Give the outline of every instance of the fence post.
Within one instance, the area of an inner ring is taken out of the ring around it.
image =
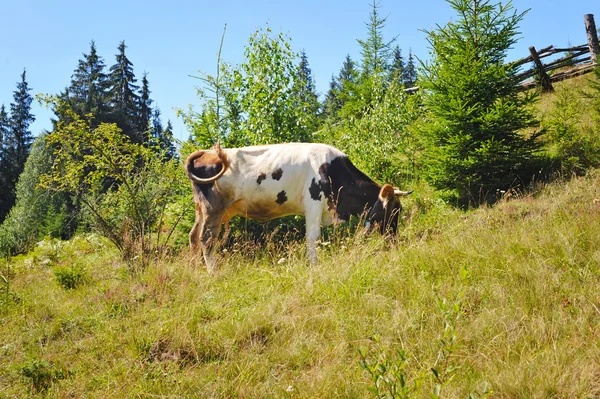
[[[542,88],[542,92],[553,92],[554,90],[550,78],[546,72],[542,63],[534,46],[530,46],[529,49],[531,55],[536,66],[536,68],[539,74],[539,81]]]
[[[598,62],[598,57],[600,54],[600,49],[597,32],[594,20],[593,14],[585,14],[584,17],[589,49],[592,63],[597,64]]]

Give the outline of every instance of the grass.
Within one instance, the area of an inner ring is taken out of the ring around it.
[[[377,385],[403,386],[407,398],[434,395],[441,397],[597,397],[600,393],[600,269],[600,173],[595,174],[547,186],[540,193],[504,201],[493,207],[462,213],[423,196],[406,201],[404,230],[393,244],[376,235],[336,237],[320,246],[320,262],[314,266],[305,263],[303,242],[291,241],[288,246],[267,246],[268,251],[231,251],[225,254],[219,271],[214,276],[188,264],[184,255],[156,263],[141,271],[131,272],[108,242],[95,236],[80,236],[68,242],[43,242],[31,253],[0,265],[10,284],[0,308],[0,397],[48,396],[64,397],[369,397]],[[85,270],[85,276],[75,286],[64,288],[55,270]],[[361,364],[361,360],[378,368],[372,375]]]

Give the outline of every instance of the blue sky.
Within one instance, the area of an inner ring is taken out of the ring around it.
[[[358,61],[360,52],[357,40],[366,37],[365,23],[369,16],[371,0],[330,1],[326,0],[280,1],[198,1],[106,0],[94,2],[66,0],[6,0],[1,7],[0,22],[0,102],[8,108],[24,67],[32,93],[57,93],[69,84],[71,75],[83,53],[88,53],[91,39],[96,42],[97,49],[108,67],[113,64],[119,41],[124,40],[137,77],[141,79],[143,72],[147,72],[153,99],[162,112],[164,123],[171,118],[177,139],[186,139],[189,134],[175,115],[174,108],[186,108],[188,104],[198,105],[194,87],[199,81],[189,76],[215,72],[218,48],[225,23],[227,28],[222,55],[224,61],[234,63],[242,62],[244,47],[252,32],[268,24],[276,32],[281,31],[289,35],[294,51],[305,50],[320,94],[326,92],[332,74],[337,74],[347,53]],[[556,0],[514,0],[512,4],[517,11],[530,10],[520,27],[521,39],[509,55],[510,60],[527,56],[529,45],[538,47],[586,44],[583,15],[594,13],[600,26],[600,2],[596,0],[572,0],[568,2]],[[423,29],[430,30],[457,17],[454,12],[444,0],[418,0],[406,1],[380,0],[380,13],[388,17],[385,32],[387,39],[397,36],[397,43],[407,56],[409,48],[421,59],[428,59],[429,48]],[[33,112],[38,120],[30,127],[34,135],[50,127],[51,112],[34,102]]]

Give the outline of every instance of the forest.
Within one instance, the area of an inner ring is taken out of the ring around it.
[[[187,141],[175,142],[170,120],[165,125],[151,95],[151,84],[145,72],[139,80],[122,41],[110,67],[92,41],[62,92],[33,95],[24,69],[9,106],[0,105],[0,354],[0,392],[8,395],[88,396],[259,397],[591,397],[600,394],[597,375],[600,315],[600,298],[595,290],[600,278],[598,217],[600,146],[600,66],[588,75],[563,82],[554,93],[519,89],[521,66],[506,60],[527,12],[487,0],[448,0],[457,18],[426,33],[432,57],[424,62],[382,34],[387,21],[380,3],[372,1],[360,45],[360,60],[347,56],[322,98],[317,94],[307,52],[292,49],[291,38],[266,26],[251,34],[239,65],[216,57],[217,72],[199,75],[198,103],[177,110],[189,133]],[[194,222],[192,193],[181,163],[193,151],[218,144],[226,148],[285,142],[324,142],[340,149],[373,180],[416,191],[404,204],[399,235],[390,239],[363,233],[359,221],[326,229],[318,248],[322,261],[309,266],[303,251],[304,223],[301,217],[287,217],[262,224],[236,217],[220,246],[222,267],[214,276],[189,263],[188,233]],[[31,102],[39,101],[53,110],[52,129],[33,137]]]

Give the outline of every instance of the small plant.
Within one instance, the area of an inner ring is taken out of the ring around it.
[[[359,350],[360,359],[359,362],[360,366],[370,374],[373,385],[370,390],[377,398],[396,399],[407,399],[414,396],[420,384],[419,378],[411,383],[407,381],[405,371],[408,365],[408,359],[406,351],[401,348],[396,350],[397,357],[387,358],[381,354],[382,350],[379,344],[379,337],[375,336],[372,340],[377,347],[379,354],[378,358],[374,360],[369,357],[367,351]]]
[[[48,390],[55,381],[66,378],[65,371],[54,366],[53,364],[43,360],[32,360],[22,365],[19,370],[21,375],[30,382],[30,389],[35,392],[44,392]]]
[[[463,295],[462,291],[453,303],[449,303],[446,298],[438,299],[439,309],[444,319],[444,329],[442,335],[439,340],[440,346],[436,363],[431,369],[435,379],[434,391],[431,398],[440,398],[442,390],[455,376],[460,367],[454,364],[454,359],[453,355],[457,348],[456,324],[462,314],[461,307],[461,302]]]
[[[0,309],[7,309],[11,301],[10,282],[13,274],[11,269],[10,256],[7,256],[6,258],[4,270],[0,274],[0,283],[2,284],[2,288],[0,296]]]
[[[77,265],[73,265],[69,267],[63,267],[63,266],[55,268],[53,272],[56,279],[60,286],[68,290],[74,289],[81,285],[85,282],[86,277],[86,273],[84,268]]]

